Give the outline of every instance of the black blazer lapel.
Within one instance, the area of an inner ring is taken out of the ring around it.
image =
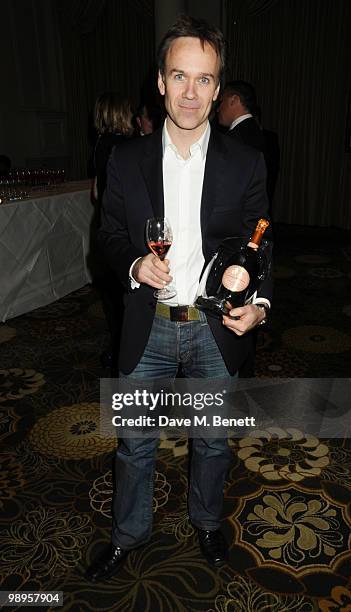
[[[211,127],[211,132],[206,159],[205,169],[202,193],[200,218],[203,241],[204,241],[206,230],[211,213],[216,201],[220,201],[222,194],[222,186],[223,182],[221,178],[223,175],[223,169],[225,158],[225,154],[226,150],[222,143],[220,136],[214,127]]]
[[[162,129],[158,129],[153,135],[146,137],[142,137],[146,139],[144,151],[144,156],[140,162],[141,169],[147,188],[149,194],[155,217],[164,217],[164,201],[163,184],[162,161]]]

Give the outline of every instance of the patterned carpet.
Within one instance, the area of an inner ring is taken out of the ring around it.
[[[186,438],[161,439],[156,471],[153,538],[147,546],[131,554],[120,575],[103,584],[92,587],[83,576],[86,565],[109,540],[112,486],[111,465],[113,439],[99,436],[99,378],[107,373],[99,365],[99,355],[108,342],[100,300],[90,285],[52,304],[0,325],[0,435],[2,444],[0,458],[0,572],[3,590],[36,591],[64,591],[63,611],[174,612],[274,612],[351,611],[351,447],[349,439],[320,439],[304,433],[303,424],[288,432],[274,427],[248,438],[232,440],[233,464],[226,484],[223,529],[231,546],[229,563],[219,570],[210,569],[200,555],[196,535],[186,513],[188,448]],[[268,327],[259,331],[257,373],[260,378],[287,377],[349,377],[351,361],[351,234],[337,231],[278,226],[277,230],[275,307]]]

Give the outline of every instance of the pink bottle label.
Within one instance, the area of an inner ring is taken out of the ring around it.
[[[245,290],[248,286],[250,281],[250,277],[246,269],[241,266],[235,265],[230,265],[225,271],[222,277],[222,283],[227,290],[239,292]]]

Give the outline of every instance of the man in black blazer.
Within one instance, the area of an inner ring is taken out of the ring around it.
[[[251,146],[264,153],[264,140],[262,132],[258,123],[255,118],[258,110],[256,95],[255,91],[251,84],[241,80],[234,80],[226,84],[222,95],[221,102],[218,108],[218,122],[221,126],[229,128],[227,134],[245,144]]]
[[[267,193],[270,205],[270,213],[272,208],[275,189],[279,171],[280,159],[280,154],[278,138],[277,134],[270,130],[262,129],[260,125],[261,110],[257,103],[256,92],[251,84],[242,80],[234,80],[229,82],[225,85],[220,104],[218,108],[217,119],[218,127],[222,130],[227,129],[227,135],[231,136],[244,144],[251,146],[263,153],[265,159],[267,171]]]
[[[166,34],[160,45],[158,87],[164,97],[167,116],[163,129],[129,143],[114,152],[110,160],[100,239],[105,255],[127,289],[119,361],[120,377],[136,379],[174,378],[180,363],[185,376],[196,378],[233,378],[250,349],[251,339],[245,333],[262,322],[270,305],[271,287],[268,280],[253,304],[233,309],[222,321],[205,316],[193,306],[201,273],[224,238],[240,235],[250,238],[258,219],[267,213],[264,160],[259,153],[211,130],[208,119],[213,102],[218,96],[224,61],[223,34],[203,21],[182,16]],[[112,506],[112,544],[88,570],[87,578],[94,582],[110,577],[118,571],[130,551],[147,542],[151,535],[154,462],[157,440],[124,438],[120,441],[116,455],[116,484]],[[210,564],[220,566],[226,559],[226,543],[219,529],[223,498],[223,487],[232,456],[226,439],[193,439],[188,505],[190,519],[197,529],[201,551]],[[145,225],[148,218],[165,216],[171,220],[174,237],[167,259],[163,261],[148,251],[145,241]],[[172,281],[177,292],[174,298],[163,303],[156,302],[153,292]]]

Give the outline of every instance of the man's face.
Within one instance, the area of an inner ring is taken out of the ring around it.
[[[140,126],[143,133],[145,135],[151,134],[153,131],[153,125],[152,121],[148,115],[147,109],[148,108],[144,107],[140,119]]]
[[[236,97],[227,92],[224,91],[220,104],[218,108],[218,120],[219,124],[225,126],[229,127],[234,119],[233,113],[234,105],[234,98]]]
[[[165,64],[165,74],[158,77],[158,85],[160,93],[165,96],[165,106],[169,119],[179,128],[185,130],[195,130],[205,123],[210,113],[213,101],[217,98],[219,90],[219,60],[215,51],[206,41],[203,48],[199,38],[187,37],[181,37],[174,40],[167,53]]]

